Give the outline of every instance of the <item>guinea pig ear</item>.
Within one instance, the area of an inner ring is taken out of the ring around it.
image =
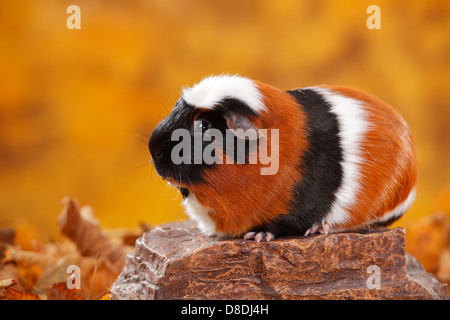
[[[232,130],[237,137],[244,140],[257,140],[263,138],[264,136],[256,126],[245,116],[231,112],[227,114],[226,113],[225,117],[228,128]]]

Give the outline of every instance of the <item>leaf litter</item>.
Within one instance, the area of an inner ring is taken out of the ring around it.
[[[62,202],[63,209],[58,219],[58,229],[64,237],[59,242],[47,240],[38,230],[25,224],[19,225],[14,228],[0,228],[0,299],[9,300],[109,300],[111,296],[109,289],[112,285],[124,266],[126,254],[134,249],[134,242],[142,233],[147,231],[151,228],[146,224],[133,228],[111,229],[102,229],[89,206],[80,207],[76,199],[64,198]],[[79,270],[78,274],[72,273],[74,269]]]

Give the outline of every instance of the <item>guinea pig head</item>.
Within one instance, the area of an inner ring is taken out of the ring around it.
[[[289,94],[264,84],[239,76],[222,75],[206,78],[191,88],[185,88],[170,114],[155,128],[149,141],[149,147],[154,165],[158,174],[172,185],[179,188],[183,196],[183,203],[189,216],[197,222],[201,230],[208,234],[223,234],[237,236],[283,212],[287,212],[292,186],[300,175],[298,168],[301,150],[305,148],[306,140],[301,124],[304,119],[301,110]]]
[[[207,104],[185,97],[186,93],[179,99],[168,117],[161,121],[154,130],[149,141],[149,147],[154,165],[158,174],[174,186],[190,186],[205,182],[204,175],[206,170],[214,170],[216,164],[232,163],[236,161],[240,163],[248,162],[249,152],[255,149],[255,142],[263,136],[251,120],[257,120],[257,112],[238,99],[229,97]]]

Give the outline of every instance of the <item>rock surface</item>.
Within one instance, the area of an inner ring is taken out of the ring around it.
[[[241,239],[231,239],[216,237],[206,237],[200,233],[191,220],[163,225],[146,233],[136,241],[135,251],[127,256],[125,267],[111,289],[113,299],[447,299],[445,286],[437,281],[434,276],[426,272],[415,258],[405,253],[405,229],[397,228],[364,234],[358,233],[343,233],[302,237],[279,238],[269,242],[258,243]]]

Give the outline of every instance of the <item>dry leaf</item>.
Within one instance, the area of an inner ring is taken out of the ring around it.
[[[39,278],[43,271],[41,267],[38,265],[31,265],[33,266],[23,267],[19,267],[19,275],[23,282],[26,291],[32,291],[35,287],[36,282]]]
[[[437,265],[440,255],[447,246],[449,230],[450,230],[450,219],[442,212],[438,212],[433,214],[432,214],[410,222],[405,225],[406,231],[406,250],[417,258],[428,272],[436,273],[437,269]]]
[[[6,291],[6,289],[10,287],[15,286],[17,285],[17,281],[11,278],[12,279],[8,279],[0,280],[0,299],[5,295]]]
[[[37,265],[43,266],[49,264],[49,257],[41,252],[30,251],[24,250],[18,247],[14,247],[10,246],[6,251],[4,262],[8,262],[13,261],[21,265],[22,266],[27,267]]]
[[[142,224],[136,227],[130,228],[122,228],[106,229],[102,229],[103,234],[108,238],[110,242],[116,245],[122,246],[126,246],[131,247],[131,250],[134,249],[135,241],[145,232],[151,229],[147,224]],[[126,251],[130,248],[125,248]]]
[[[38,295],[37,295],[33,293],[22,292],[15,289],[11,287],[7,287],[4,292],[0,297],[0,299],[13,300],[41,300]]]
[[[107,288],[107,292],[109,293],[107,293],[100,298],[100,300],[111,300],[111,297],[112,295],[109,288]]]
[[[56,242],[44,241],[45,237],[37,230],[23,223],[17,224],[19,232],[14,229],[8,228],[1,229],[3,237],[2,252],[6,255],[1,259],[0,270],[0,279],[6,279],[0,282],[0,296],[4,299],[62,299],[66,300],[91,299],[108,299],[110,293],[108,289],[113,283],[122,269],[126,253],[133,248],[124,242],[131,244],[142,232],[142,227],[117,229],[108,231],[101,230],[91,208],[87,206],[80,209],[75,201],[66,198],[63,211],[59,218],[60,231],[70,239]],[[81,290],[71,290],[67,288],[66,281],[69,276],[66,269],[70,265],[79,266],[80,270]],[[13,234],[19,243],[11,242]],[[42,292],[38,297],[35,292]]]
[[[111,300],[111,293],[107,293],[109,294],[105,294],[100,300]]]
[[[119,273],[113,273],[104,265],[100,265],[90,273],[88,278],[89,284],[89,292],[88,299],[98,299],[103,296],[108,292],[107,288],[113,284]],[[87,286],[84,287],[87,288]]]
[[[4,289],[4,288],[12,286],[17,285],[17,282],[13,279],[3,279],[5,280],[0,280],[0,289]]]
[[[85,292],[81,289],[69,289],[67,286],[66,282],[62,282],[58,283],[55,283],[47,293],[47,299],[50,300],[84,300],[85,296]]]
[[[21,277],[20,274],[20,270],[16,263],[14,262],[7,262],[0,266],[0,279],[14,279],[17,283],[15,286],[15,288],[21,291],[26,291],[28,286]]]
[[[84,256],[89,256],[94,257],[98,255],[103,259],[110,270],[115,273],[120,272],[122,269],[124,264],[126,253],[119,247],[112,244],[102,233],[98,225],[92,222],[92,217],[87,220],[83,218],[76,200],[68,198],[63,199],[64,207],[58,221],[60,231],[75,243],[79,252]]]
[[[54,283],[63,282],[67,280],[69,276],[67,272],[67,267],[70,265],[68,256],[61,256],[56,263],[45,268],[40,276],[36,281],[35,286],[41,290],[45,291],[45,292],[49,290]]]
[[[2,243],[13,244],[13,242],[15,235],[15,230],[12,228],[0,228],[0,244]]]
[[[440,282],[447,283],[447,294],[449,294],[450,292],[450,248],[446,248],[448,249],[444,250],[440,257],[438,264],[438,269],[435,275]]]
[[[18,246],[20,249],[30,251],[39,251],[43,244],[47,242],[47,237],[39,230],[26,222],[20,222],[14,227],[15,233],[14,240],[14,244]]]

